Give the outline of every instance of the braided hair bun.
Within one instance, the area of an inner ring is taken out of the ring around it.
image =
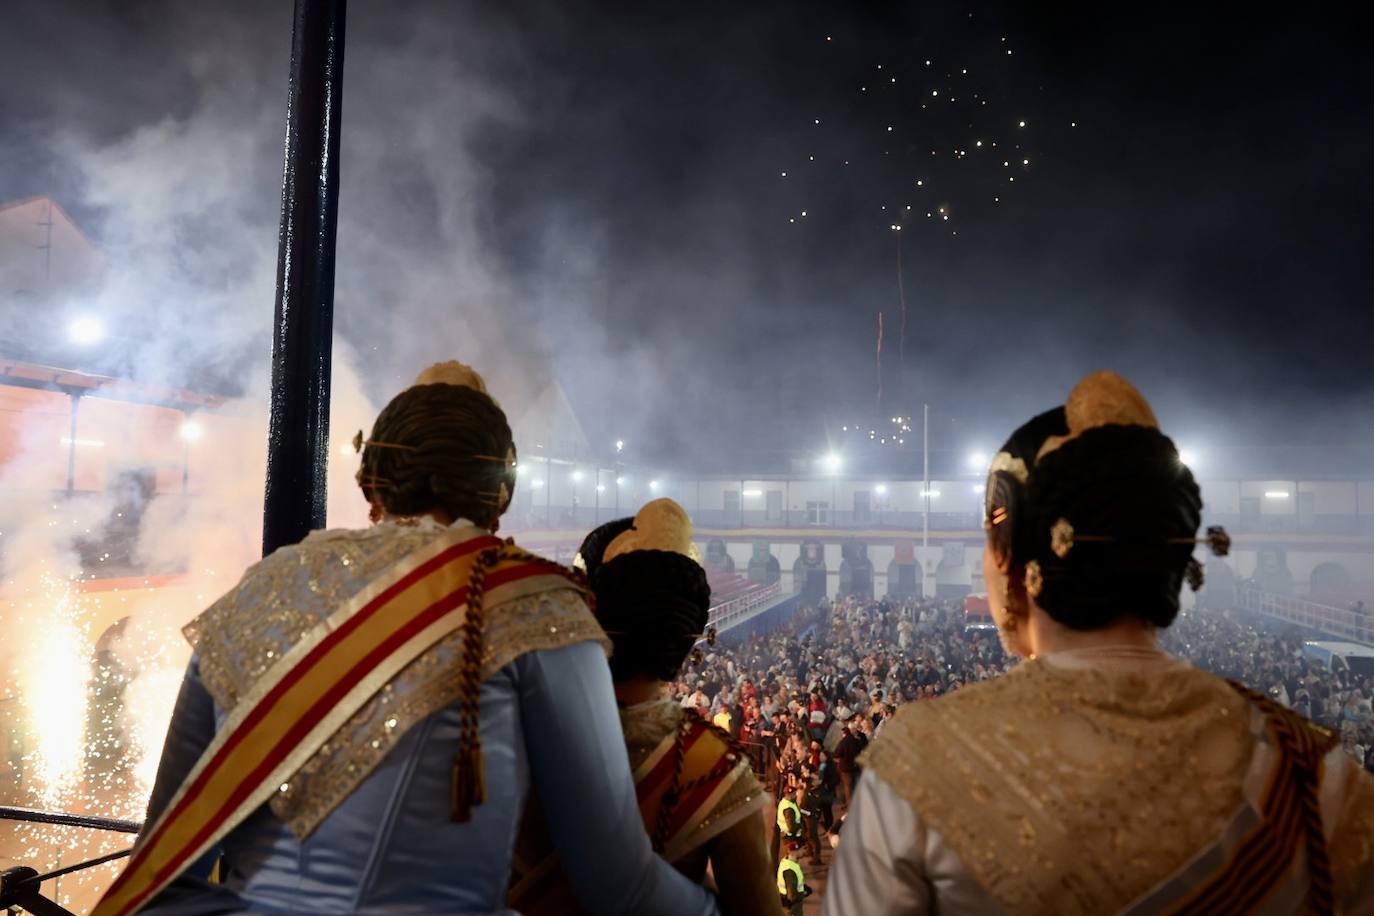
[[[462,363],[451,362],[434,365],[421,374],[416,384],[397,395],[379,414],[370,437],[363,446],[359,482],[367,498],[377,500],[388,514],[406,516],[441,509],[454,519],[462,518],[486,526],[507,509],[516,483],[516,452],[506,415],[487,392],[481,376]]]
[[[672,500],[660,499],[647,504],[633,519],[623,519],[603,525],[588,535],[579,551],[596,599],[596,616],[614,644],[610,665],[613,679],[619,683],[641,675],[664,681],[673,680],[705,628],[710,607],[710,587],[691,540],[691,524],[684,510]]]
[[[987,526],[992,547],[1020,570],[1033,564],[1041,579],[1035,602],[1060,624],[1079,630],[1097,630],[1129,614],[1158,627],[1169,626],[1179,611],[1179,593],[1199,525],[1202,505],[1199,487],[1170,439],[1160,431],[1148,403],[1130,383],[1114,373],[1098,372],[1078,383],[1065,406],[1041,414],[1016,431],[994,460],[986,492]]]

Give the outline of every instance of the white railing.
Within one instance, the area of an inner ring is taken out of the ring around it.
[[[1363,613],[1294,598],[1271,594],[1256,588],[1241,588],[1239,595],[1239,605],[1244,609],[1261,613],[1333,636],[1369,645],[1374,645],[1374,619],[1368,612]]]
[[[777,604],[782,597],[781,583],[777,582],[765,587],[740,596],[710,609],[707,627],[713,627],[719,634],[734,626]]]

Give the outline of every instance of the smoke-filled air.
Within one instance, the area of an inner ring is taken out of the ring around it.
[[[279,429],[272,448],[327,451],[326,526],[371,531],[409,515],[379,497],[419,445],[378,440],[373,421],[429,364],[454,359],[474,368],[511,426],[511,451],[467,457],[511,470],[477,497],[493,518],[434,517],[498,528],[531,553],[597,574],[583,536],[656,500],[672,500],[676,557],[705,570],[710,626],[693,624],[663,691],[755,766],[768,848],[764,894],[793,913],[877,912],[846,882],[841,828],[867,797],[907,805],[972,861],[963,830],[888,770],[906,710],[1046,663],[1030,643],[1091,551],[1143,608],[1142,568],[1173,549],[1172,614],[1147,618],[1163,650],[1317,722],[1360,768],[1374,757],[1374,379],[1368,364],[1374,89],[1353,11],[1302,9],[1285,14],[1003,3],[710,3],[681,6],[354,0],[343,35],[331,328],[327,442]],[[281,228],[294,4],[7,0],[0,28],[0,867],[45,873],[130,847],[130,833],[4,816],[11,808],[113,819],[143,833],[174,706],[193,682],[187,628],[262,560],[273,398],[307,398],[304,369],[272,377],[279,285],[297,269]],[[1172,498],[1123,482],[1097,517],[1082,499],[1048,516],[1033,570],[997,527],[1075,467],[1097,486],[1130,459],[1076,457],[1102,428],[1150,428],[1199,494],[1186,530],[1111,527],[1110,511],[1140,519]],[[40,881],[43,895],[74,913],[90,913],[126,862],[121,859]],[[620,694],[624,600],[598,593],[594,606]],[[972,875],[1005,911],[1037,912],[1035,890]],[[1030,418],[1067,403],[1063,428],[1008,438]],[[1088,374],[1106,369],[1130,380],[1130,410],[1101,407],[1123,390]],[[225,858],[220,878],[249,900],[254,883]],[[666,584],[643,607],[677,608]],[[1329,849],[1337,896],[1345,847]],[[1113,543],[1144,551],[1114,566]],[[1006,622],[1024,594],[1030,623]],[[676,849],[655,833],[645,857]],[[778,802],[798,798],[795,829]]]

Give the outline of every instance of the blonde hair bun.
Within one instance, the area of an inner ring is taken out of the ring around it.
[[[654,550],[676,553],[699,561],[699,555],[692,541],[692,524],[685,510],[672,499],[659,498],[644,505],[635,516],[632,527],[613,539],[604,552],[602,560],[604,564],[619,556],[635,551]]]
[[[446,384],[470,388],[482,393],[487,393],[485,382],[478,372],[464,363],[452,360],[433,364],[421,372],[413,385]]]
[[[1111,425],[1134,426],[1158,429],[1158,422],[1149,403],[1135,386],[1119,374],[1108,370],[1099,370],[1088,375],[1078,382],[1070,393],[1064,408],[1068,436],[1050,436],[1038,451],[1037,460],[1089,430]]]

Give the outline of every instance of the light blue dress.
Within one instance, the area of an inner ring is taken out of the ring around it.
[[[481,686],[479,714],[488,796],[466,824],[450,820],[449,801],[453,762],[460,745],[458,703],[450,703],[411,725],[362,781],[301,840],[267,804],[238,825],[223,841],[154,899],[145,912],[187,914],[260,913],[331,914],[504,914],[514,846],[529,788],[537,788],[567,874],[586,909],[599,914],[716,914],[714,898],[654,854],[643,827],[604,651],[598,641],[585,640],[524,652],[487,677]],[[177,700],[147,815],[150,825],[163,811],[227,717],[202,675],[203,657],[192,658]],[[356,591],[358,563],[306,564],[323,592]],[[322,533],[265,561],[265,568],[290,568],[326,549],[339,553],[340,538]],[[347,550],[373,551],[377,542],[424,535],[382,533],[347,545]],[[222,884],[209,883],[213,861],[222,854]]]
[[[598,644],[587,642],[521,656],[482,685],[480,715],[489,796],[465,825],[449,820],[448,798],[454,750],[459,744],[457,708],[445,708],[412,727],[382,764],[302,842],[265,805],[223,840],[223,884],[208,883],[214,855],[206,855],[144,912],[189,914],[252,913],[503,914],[513,847],[531,778],[540,792],[560,854],[580,898],[593,913],[710,914],[716,907],[709,895],[653,854],[642,826],[604,654]],[[148,813],[150,822],[159,815],[225,718],[203,685],[193,659],[178,697]]]

